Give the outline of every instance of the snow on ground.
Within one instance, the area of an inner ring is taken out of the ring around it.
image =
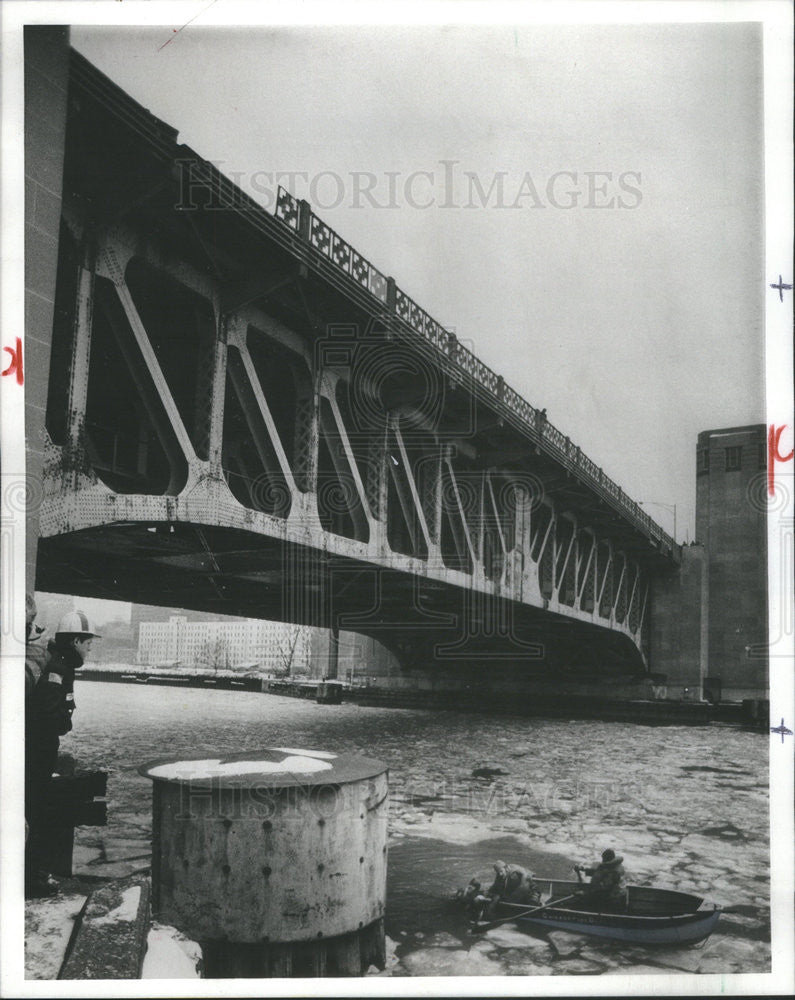
[[[75,922],[88,898],[83,894],[69,894],[37,900],[27,900],[25,906],[25,979],[55,980],[60,970]]]
[[[147,950],[144,958],[141,979],[199,979],[202,954],[200,946],[173,927],[154,922],[151,927],[147,940]]]
[[[141,894],[141,885],[135,885],[124,890],[120,904],[112,910],[108,911],[104,916],[94,917],[92,921],[94,926],[119,922],[134,922],[137,917]]]

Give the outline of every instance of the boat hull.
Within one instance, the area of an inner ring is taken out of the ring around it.
[[[704,940],[714,931],[720,918],[720,906],[705,903],[700,897],[672,890],[638,886],[627,887],[627,910],[619,913],[563,905],[556,907],[553,902],[559,898],[562,903],[584,887],[579,883],[535,878],[545,907],[537,913],[528,912],[528,905],[501,901],[489,919],[513,919],[522,924],[544,930],[561,930],[626,943],[648,945],[688,945]]]
[[[520,923],[550,930],[559,930],[633,944],[662,945],[692,944],[706,939],[714,930],[720,917],[720,909],[699,914],[689,914],[683,917],[645,918],[626,917],[623,922],[607,922],[610,918],[602,914],[567,914],[548,911],[538,917],[517,918]]]

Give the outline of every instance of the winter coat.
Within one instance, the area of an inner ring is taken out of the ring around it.
[[[591,877],[589,888],[592,892],[597,893],[611,899],[621,899],[625,891],[624,883],[625,873],[622,864],[611,864],[601,863],[593,868],[585,868],[585,874]]]
[[[29,781],[47,780],[56,767],[60,736],[69,732],[72,727],[71,717],[75,707],[73,692],[75,670],[83,663],[74,648],[63,650],[51,641],[47,644],[46,657],[42,673],[26,701],[25,735],[26,739],[26,774]]]
[[[26,642],[25,665],[25,692],[26,704],[34,688],[45,671],[48,658],[48,649],[42,638],[43,629],[35,625],[31,625]]]
[[[521,903],[534,901],[538,895],[538,889],[532,877],[532,873],[518,865],[508,864],[498,872],[494,882],[488,891],[488,895],[493,898],[497,896],[506,901]]]

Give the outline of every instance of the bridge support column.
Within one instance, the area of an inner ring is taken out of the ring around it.
[[[486,494],[487,474],[485,470],[481,473],[478,486],[477,525],[476,548],[477,561],[481,574],[485,575],[485,547],[486,541],[485,537],[486,527]]]
[[[387,547],[387,505],[388,497],[387,434],[385,426],[382,430],[375,431],[369,443],[366,482],[365,486],[370,509],[377,525],[378,536],[376,541],[379,551],[385,551]]]
[[[331,680],[336,680],[338,676],[339,652],[339,626],[335,622],[329,630],[329,635],[328,652],[326,668],[324,675],[324,679]]]
[[[319,375],[313,389],[306,388],[296,401],[295,450],[296,459],[295,480],[302,492],[317,493],[319,429]]]
[[[430,541],[428,558],[429,566],[443,567],[441,551],[442,499],[442,487],[441,483],[442,469],[442,459],[441,448],[437,448],[433,463],[429,463],[430,469],[423,478],[423,505],[426,512],[426,518]]]
[[[217,425],[223,425],[224,382],[221,382],[221,392],[218,396],[219,339],[224,325],[219,306],[219,296],[215,293],[213,305],[214,319],[213,328],[197,339],[196,347],[197,353],[195,372],[195,388],[194,423],[192,428],[188,428],[198,456],[211,461],[211,452],[215,443],[218,449],[218,461],[220,461],[220,436]]]
[[[23,369],[35,373],[24,386],[27,495],[30,499],[26,504],[26,589],[32,592],[35,586],[36,558],[39,530],[39,504],[44,456],[45,426],[59,242],[69,63],[68,27],[27,26],[24,33],[25,151],[25,333]]]
[[[95,250],[86,240],[81,248],[82,261],[79,268],[76,301],[68,402],[68,439],[70,447],[76,456],[83,446],[88,389],[88,381],[90,358],[94,284]]]
[[[683,697],[684,689],[699,690],[704,674],[703,658],[705,621],[704,603],[706,555],[703,545],[695,545],[682,547],[682,561],[679,569],[652,578],[650,638],[649,658],[651,669],[661,678],[658,683],[667,685],[667,696],[678,699]]]
[[[213,357],[213,373],[211,387],[211,401],[209,423],[208,450],[208,460],[213,474],[223,479],[222,466],[223,432],[227,355],[226,343],[227,315],[220,314],[217,323],[217,332]]]

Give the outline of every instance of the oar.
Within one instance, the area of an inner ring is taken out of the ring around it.
[[[492,921],[483,922],[482,925],[476,922],[473,926],[473,931],[483,931],[488,930],[507,922],[510,922],[533,913],[536,913],[574,898],[580,893],[574,893],[566,897],[562,897],[551,901],[546,904],[528,909],[507,917]]]

